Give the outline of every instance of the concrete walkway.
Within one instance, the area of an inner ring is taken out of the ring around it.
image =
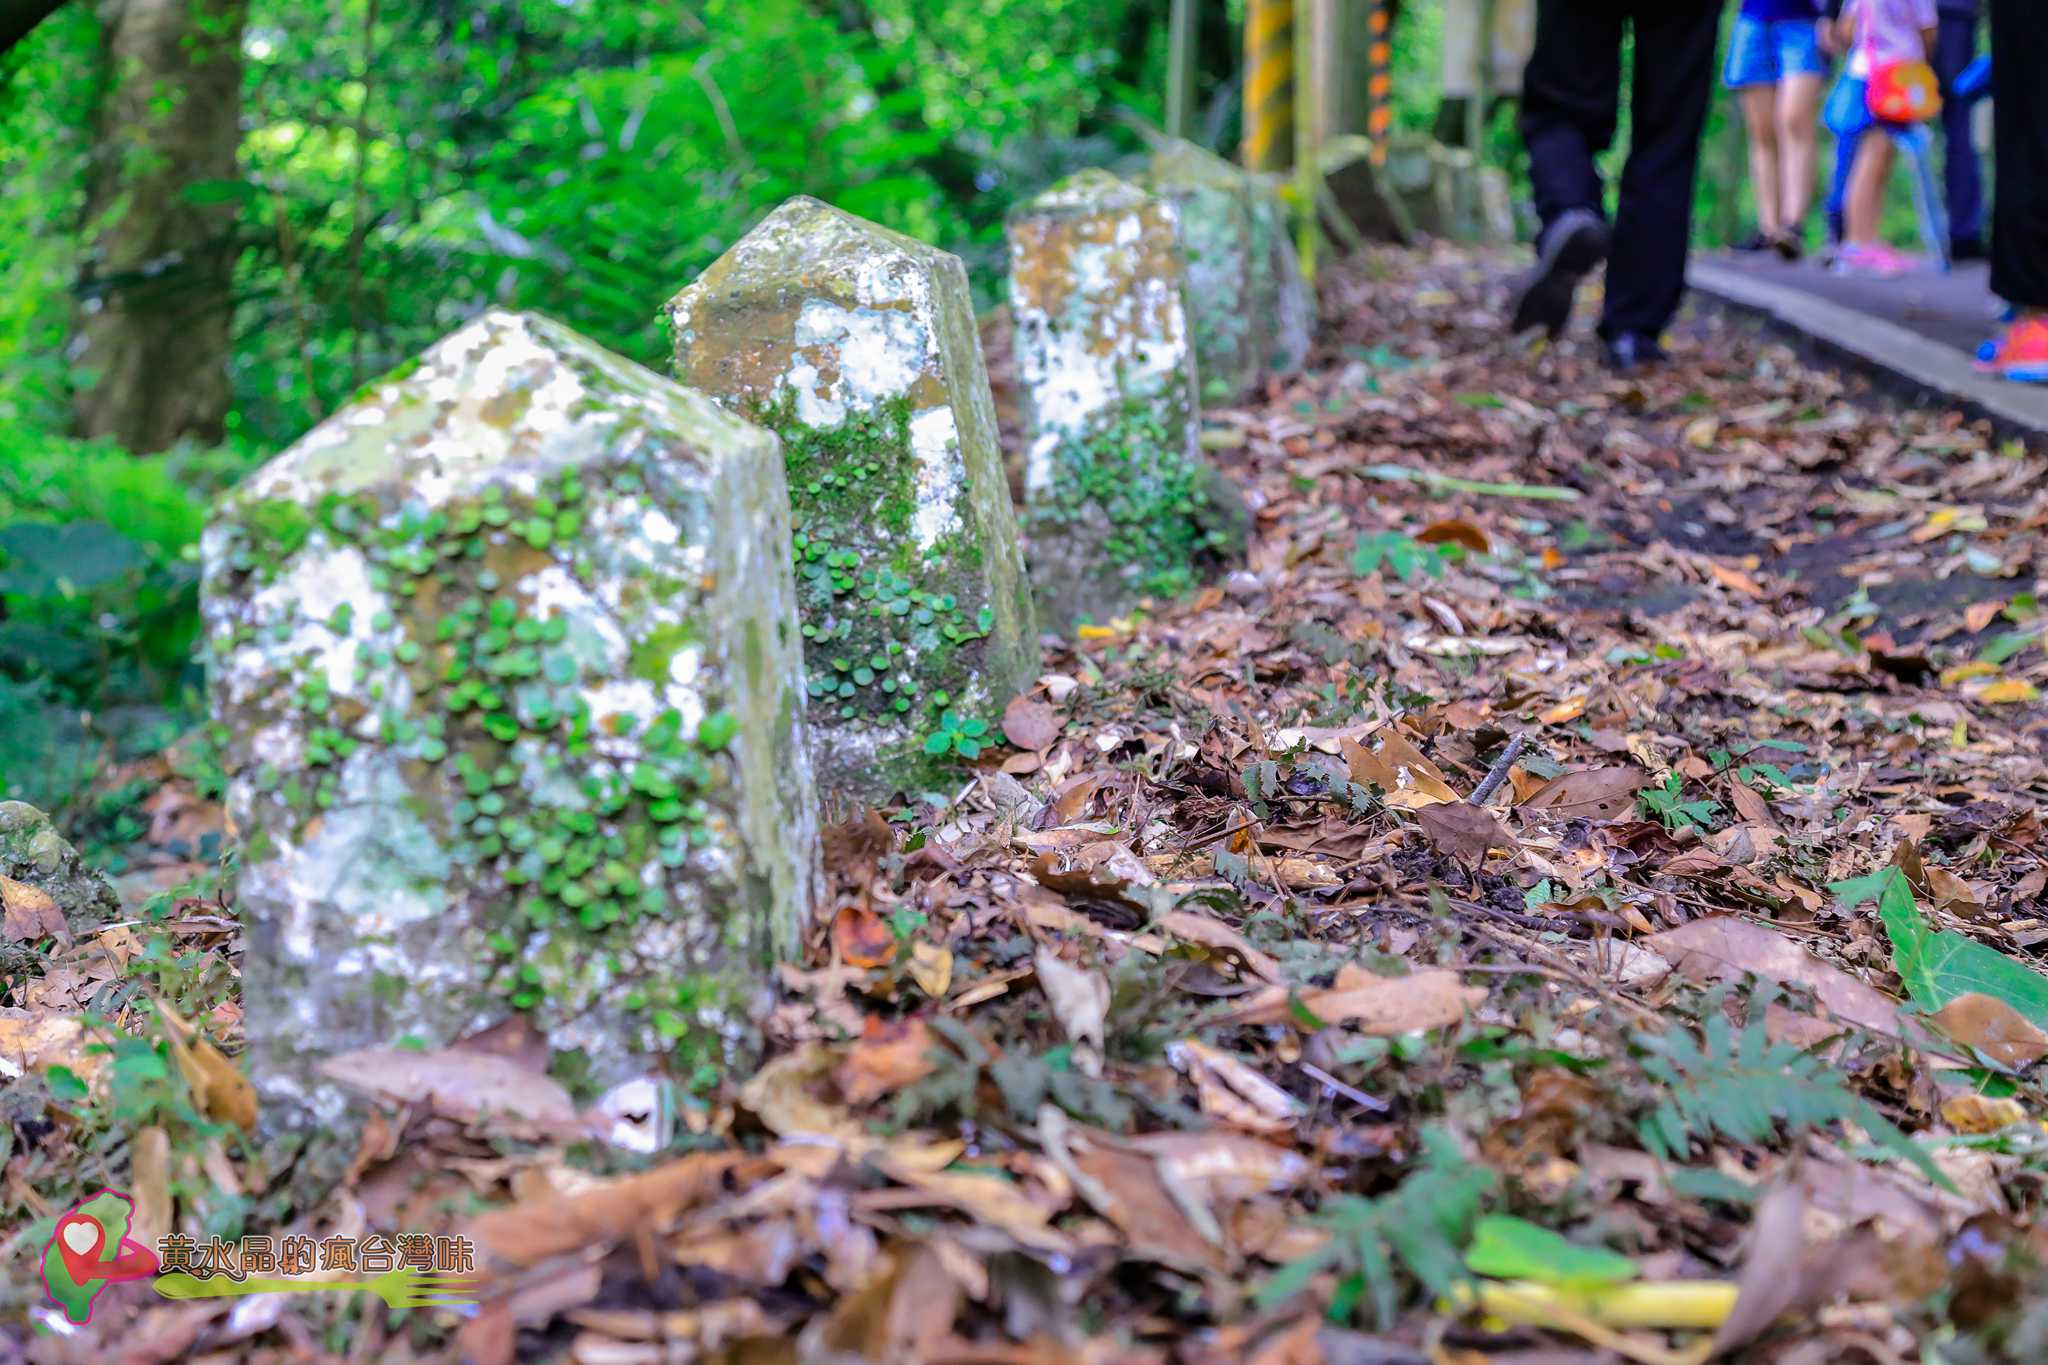
[[[1887,280],[1833,275],[1816,263],[1787,264],[1773,257],[1718,254],[1694,257],[1687,276],[1693,289],[1722,303],[1760,315],[1822,349],[1873,372],[1914,402],[1948,402],[2013,434],[2048,439],[2048,386],[2017,385],[1980,375],[1971,367],[1976,346],[1996,332],[1998,303],[1986,287],[1987,270],[1980,262],[1961,266],[1948,276],[1931,272]]]

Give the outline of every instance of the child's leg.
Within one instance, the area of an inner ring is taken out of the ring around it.
[[[1817,116],[1824,86],[1819,76],[1801,74],[1790,76],[1780,85],[1777,105],[1781,183],[1781,215],[1784,228],[1800,232],[1811,207],[1817,158]]]
[[[1850,176],[1862,135],[1871,122],[1865,103],[1865,83],[1845,74],[1838,78],[1824,105],[1822,122],[1835,137],[1834,161],[1826,208],[1831,239],[1838,242],[1845,239],[1846,198]]]
[[[1880,240],[1885,191],[1891,175],[1894,153],[1891,138],[1880,128],[1871,128],[1860,139],[1847,191],[1846,214],[1846,241],[1861,245],[1875,244]]]
[[[1755,204],[1758,230],[1766,237],[1774,235],[1782,227],[1780,164],[1776,86],[1765,84],[1742,87],[1737,93],[1747,132],[1750,174]]]

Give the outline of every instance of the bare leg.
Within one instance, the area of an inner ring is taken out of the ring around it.
[[[1817,156],[1818,114],[1824,91],[1823,79],[1819,75],[1795,74],[1779,83],[1777,104],[1779,157],[1782,187],[1780,201],[1782,226],[1796,235],[1801,233],[1812,204]]]
[[[1783,225],[1780,209],[1780,160],[1776,117],[1777,91],[1772,85],[1743,86],[1737,93],[1748,136],[1749,165],[1759,231],[1766,237],[1774,236]]]
[[[1861,137],[1848,189],[1847,206],[1846,241],[1860,245],[1871,245],[1880,241],[1885,191],[1890,179],[1895,151],[1889,132],[1879,126],[1873,126]]]

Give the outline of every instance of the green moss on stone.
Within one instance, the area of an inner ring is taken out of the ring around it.
[[[839,728],[894,723],[918,731],[945,705],[939,695],[974,660],[963,653],[984,639],[993,621],[988,608],[972,616],[960,599],[982,572],[981,547],[968,529],[953,533],[925,550],[915,536],[919,466],[910,438],[911,399],[906,395],[828,429],[806,425],[796,418],[794,396],[785,393],[773,404],[755,404],[748,416],[779,435],[792,505],[793,549],[814,718]],[[906,782],[936,772],[913,736],[884,759]]]

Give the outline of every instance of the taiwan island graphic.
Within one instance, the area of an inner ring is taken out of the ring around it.
[[[159,1269],[154,1252],[127,1237],[133,1206],[129,1197],[104,1189],[65,1214],[56,1225],[41,1263],[48,1294],[74,1325],[88,1322],[96,1297],[110,1283],[153,1276]]]

